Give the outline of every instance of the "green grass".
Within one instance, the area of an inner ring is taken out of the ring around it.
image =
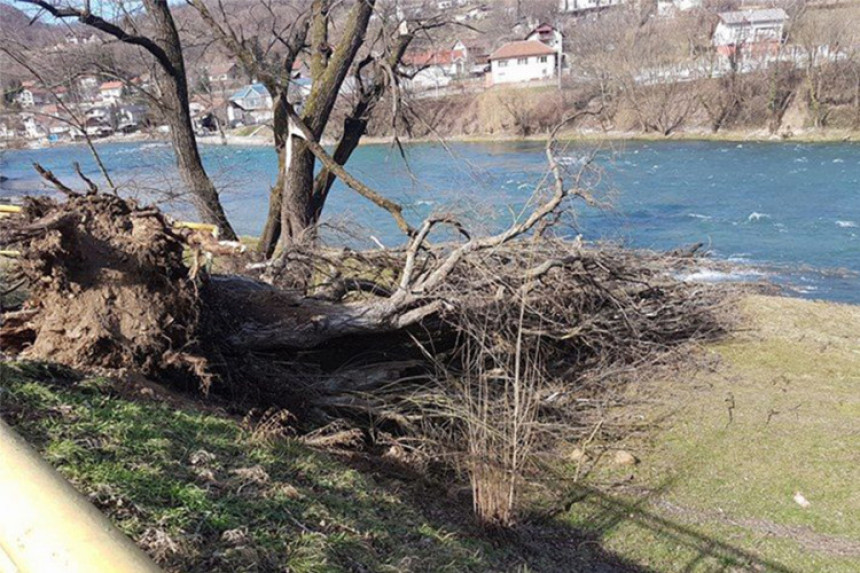
[[[623,470],[600,465],[590,479],[595,482],[616,482],[614,490],[584,488],[578,493],[582,498],[565,517],[566,522],[599,533],[607,548],[638,563],[663,571],[759,570],[852,572],[860,569],[860,365],[860,308],[753,296],[742,304],[750,329],[706,351],[722,362],[717,368],[682,379],[667,380],[649,388],[644,405],[628,407],[632,415],[655,419],[671,414],[660,431],[643,440],[627,443],[643,461],[637,466]],[[798,491],[812,504],[805,509],[792,499]]]
[[[69,379],[33,365],[2,365],[0,413],[53,465],[169,571],[326,571],[355,569],[357,563],[370,571],[456,571],[489,569],[497,556],[489,544],[472,540],[423,515],[401,492],[382,486],[333,457],[317,452],[289,439],[260,441],[232,418],[152,401],[130,400],[115,393],[106,379]]]

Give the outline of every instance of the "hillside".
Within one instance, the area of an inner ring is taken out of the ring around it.
[[[33,21],[33,16],[8,3],[0,2],[0,35],[6,39],[13,39],[31,49],[54,44],[64,36],[65,29],[53,25],[47,24],[40,20]]]

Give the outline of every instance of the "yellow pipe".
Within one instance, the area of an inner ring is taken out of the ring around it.
[[[17,213],[21,212],[22,208],[16,205],[0,204],[0,213]]]
[[[17,250],[0,250],[0,256],[15,258],[20,256],[21,252]]]
[[[0,419],[0,523],[0,554],[5,553],[18,573],[156,573],[161,570],[139,548],[92,505]]]
[[[205,231],[211,233],[216,239],[218,236],[218,229],[216,225],[211,224],[191,222],[182,221],[178,221],[174,223],[174,227],[179,228],[187,228],[192,230],[196,230]]]

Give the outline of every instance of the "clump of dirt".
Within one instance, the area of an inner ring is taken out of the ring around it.
[[[0,236],[4,244],[16,244],[20,250],[19,271],[30,283],[30,297],[26,304],[30,328],[34,336],[27,347],[21,349],[21,356],[58,362],[76,368],[132,369],[147,374],[178,368],[193,370],[205,378],[204,360],[194,355],[200,304],[195,282],[183,260],[184,242],[156,208],[141,208],[131,201],[107,194],[71,195],[64,203],[45,198],[28,199],[22,213],[5,226]]]

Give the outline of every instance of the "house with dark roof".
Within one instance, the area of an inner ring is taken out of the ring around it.
[[[254,83],[241,88],[229,97],[227,113],[229,124],[233,126],[240,124],[249,125],[264,123],[273,119],[273,99],[264,85],[260,83]]]
[[[15,101],[23,108],[25,109],[43,105],[49,101],[49,95],[47,90],[37,87],[35,82],[31,81],[27,81],[22,83],[21,89],[15,97]]]
[[[558,56],[557,51],[539,41],[533,40],[526,40],[512,42],[505,44],[491,54],[489,58],[491,65],[491,78],[494,85],[500,84],[519,83],[540,80],[550,80],[555,76]]]

